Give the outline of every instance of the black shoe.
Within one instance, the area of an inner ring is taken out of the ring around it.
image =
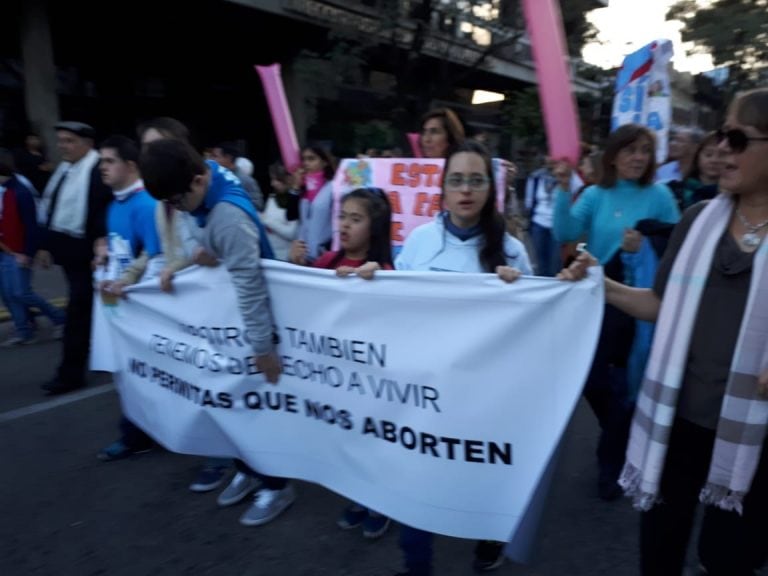
[[[475,571],[482,572],[486,572],[494,570],[501,566],[504,562],[505,558],[503,554],[505,543],[494,541],[483,540],[478,542],[475,548],[475,558],[473,562],[473,567]]]
[[[46,393],[46,395],[50,396],[62,394],[76,390],[85,387],[85,382],[70,383],[61,381],[57,377],[52,380],[40,386]]]

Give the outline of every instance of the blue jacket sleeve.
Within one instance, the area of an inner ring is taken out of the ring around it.
[[[562,190],[558,185],[555,192],[556,196],[554,210],[553,227],[552,231],[556,240],[560,242],[569,242],[577,240],[588,230],[594,214],[598,192],[597,188],[593,186],[586,189],[575,203],[571,204],[571,193]]]

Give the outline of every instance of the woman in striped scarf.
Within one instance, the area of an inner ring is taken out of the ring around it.
[[[754,576],[768,557],[768,315],[768,157],[768,87],[741,94],[732,104],[718,141],[725,158],[717,198],[691,206],[675,230],[652,289],[634,289],[606,279],[606,300],[637,318],[657,322],[655,338],[634,417],[621,484],[641,512],[641,572],[648,576],[681,575],[699,501],[705,505],[698,550],[703,575]],[[562,279],[578,280],[596,260],[586,253],[560,275]]]

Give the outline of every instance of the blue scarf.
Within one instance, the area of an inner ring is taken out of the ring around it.
[[[260,248],[260,258],[274,259],[274,254],[265,229],[251,200],[243,189],[233,173],[223,168],[213,161],[207,160],[206,163],[210,169],[211,177],[210,183],[204,200],[199,207],[190,213],[195,217],[197,223],[201,228],[206,225],[208,216],[214,206],[221,202],[227,202],[240,208],[248,214],[258,229]]]
[[[463,242],[482,234],[482,230],[479,224],[473,226],[469,228],[461,228],[455,225],[451,220],[449,212],[444,212],[443,217],[444,226],[448,232]]]

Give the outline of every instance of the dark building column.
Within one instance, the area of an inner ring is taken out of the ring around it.
[[[53,126],[59,119],[59,110],[57,94],[57,80],[47,8],[45,0],[25,0],[22,4],[21,46],[24,71],[24,87],[27,118],[31,126],[38,130],[45,143],[50,155],[55,155],[56,150]]]

